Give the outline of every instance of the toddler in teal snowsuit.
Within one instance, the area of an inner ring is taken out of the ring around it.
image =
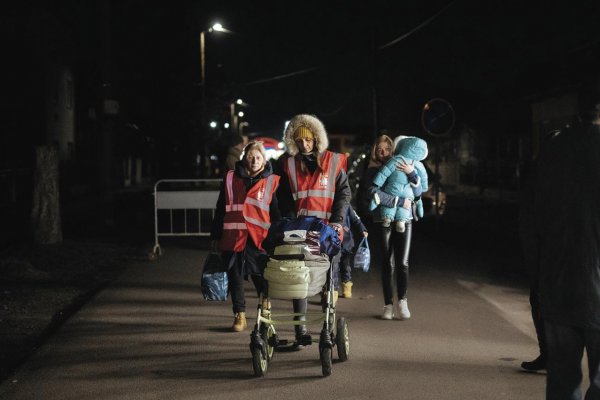
[[[428,153],[427,144],[424,140],[416,137],[405,137],[398,141],[392,158],[382,167],[373,179],[373,184],[379,187],[384,192],[402,199],[409,199],[416,202],[418,215],[422,218],[423,212],[422,202],[419,195],[428,190],[428,177],[424,166],[421,161],[425,159]],[[397,232],[404,232],[406,222],[412,219],[412,210],[403,208],[401,203],[394,207],[388,207],[380,206],[379,208],[383,222],[381,226],[388,227],[394,221]],[[396,167],[399,162],[412,165],[414,169],[409,175]],[[379,203],[375,199],[371,199],[370,209],[374,210]]]

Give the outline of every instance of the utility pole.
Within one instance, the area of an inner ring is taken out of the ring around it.
[[[377,40],[377,26],[371,26],[371,63],[371,101],[372,105],[373,127],[373,141],[379,136],[379,122],[378,99],[378,84],[379,78],[378,74],[379,60],[379,56]]]
[[[115,168],[114,162],[115,158],[114,151],[114,134],[116,119],[119,113],[119,104],[115,97],[115,89],[113,85],[113,70],[111,50],[111,30],[110,25],[111,17],[110,0],[101,0],[100,5],[101,54],[101,64],[100,101],[102,110],[100,120],[100,137],[98,143],[98,171],[99,185],[102,203],[102,222],[108,226],[113,226],[114,218],[112,210]]]

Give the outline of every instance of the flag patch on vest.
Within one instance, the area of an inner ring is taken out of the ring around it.
[[[262,200],[264,196],[265,190],[264,188],[263,188],[259,190],[256,195],[256,199],[260,201],[261,200]]]

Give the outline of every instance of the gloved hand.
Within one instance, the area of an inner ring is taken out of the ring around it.
[[[419,198],[416,202],[417,210],[417,214],[419,218],[423,218],[424,216],[424,211],[422,199]]]

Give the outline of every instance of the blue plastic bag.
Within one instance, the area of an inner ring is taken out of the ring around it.
[[[212,301],[223,301],[227,300],[228,294],[228,279],[227,272],[224,270],[220,254],[216,253],[210,253],[206,259],[203,268],[201,283],[201,291],[205,300]]]
[[[359,244],[354,257],[354,268],[361,269],[365,272],[369,272],[370,262],[370,250],[368,244],[367,238],[363,236],[363,238]]]

